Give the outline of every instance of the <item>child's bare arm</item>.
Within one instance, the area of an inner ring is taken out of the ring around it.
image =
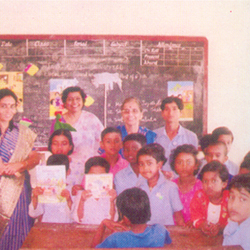
[[[111,220],[114,220],[115,212],[115,200],[117,196],[116,191],[113,189],[112,189],[108,191],[108,193],[110,197],[110,216]]]
[[[178,211],[174,212],[173,216],[176,223],[176,225],[183,226],[185,226],[185,222],[183,216],[182,211]]]
[[[91,247],[95,247],[96,246],[102,242],[105,231],[106,228],[110,229],[112,232],[119,231],[126,231],[129,229],[125,226],[121,224],[123,223],[119,222],[115,222],[112,220],[104,219],[99,226],[94,237],[92,241]]]
[[[61,196],[66,198],[68,207],[69,207],[70,210],[71,208],[73,203],[71,198],[70,193],[67,189],[64,189],[63,191],[62,189]]]
[[[34,209],[36,209],[38,204],[38,195],[42,195],[44,191],[41,187],[35,187],[32,191],[32,202]]]
[[[84,204],[87,199],[92,195],[90,190],[83,190],[81,196],[77,210],[78,220],[81,221],[84,216]]]

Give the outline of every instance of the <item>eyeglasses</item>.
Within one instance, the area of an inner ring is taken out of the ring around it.
[[[139,112],[140,111],[136,109],[128,110],[130,109],[125,109],[121,111],[123,112],[121,113],[126,114],[130,114],[130,113],[134,114],[138,114]]]
[[[16,104],[0,104],[0,109],[6,110],[6,109],[10,108],[11,110],[15,110],[17,106]]]

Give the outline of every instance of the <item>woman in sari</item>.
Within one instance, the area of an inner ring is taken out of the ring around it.
[[[32,221],[28,214],[28,206],[30,202],[30,190],[29,175],[27,170],[32,168],[39,163],[39,154],[32,150],[36,134],[26,127],[20,124],[13,122],[13,116],[15,115],[17,106],[17,96],[10,89],[0,89],[0,250],[6,250],[19,249],[28,233],[32,225]]]

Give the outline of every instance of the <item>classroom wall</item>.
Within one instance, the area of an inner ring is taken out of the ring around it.
[[[240,163],[243,157],[250,149],[250,135],[249,131],[250,125],[250,72],[249,68],[250,62],[250,1],[174,1],[81,1],[36,1],[1,1],[0,15],[1,21],[0,34],[110,34],[133,35],[200,36],[207,37],[209,44],[208,83],[208,133],[218,126],[227,126],[234,132],[235,140],[229,156],[233,161]]]

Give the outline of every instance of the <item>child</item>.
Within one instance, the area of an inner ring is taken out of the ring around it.
[[[228,190],[223,190],[226,188],[229,174],[227,168],[222,164],[218,161],[212,161],[204,166],[200,174],[203,186],[203,189],[196,191],[190,205],[191,220],[193,221],[193,225],[195,228],[199,228],[206,234],[210,236],[214,236],[218,234],[223,230],[227,223],[228,216],[227,205],[229,193]]]
[[[228,204],[228,208],[230,219],[228,224],[225,228],[223,234],[224,236],[223,245],[240,245],[244,249],[250,249],[250,239],[249,234],[250,236],[250,174],[243,174],[234,177],[231,182],[229,186],[230,194]]]
[[[84,224],[100,224],[101,221],[106,218],[110,219],[114,219],[115,213],[115,208],[114,201],[116,197],[116,193],[114,189],[108,189],[107,192],[107,196],[98,198],[98,199],[94,198],[90,190],[84,190],[78,192],[74,203],[73,213],[73,218],[76,222]],[[99,156],[95,156],[88,159],[85,165],[85,174],[104,174],[109,172],[110,165],[104,158]],[[82,184],[84,187],[84,178]]]
[[[61,192],[61,196],[66,198],[66,202],[52,203],[39,203],[38,200],[38,195],[42,195],[44,191],[41,187],[35,187],[32,191],[32,200],[29,206],[29,215],[34,218],[38,218],[38,221],[44,222],[59,223],[68,223],[72,222],[70,214],[72,205],[72,201],[69,190],[65,189]],[[66,155],[60,154],[56,154],[50,156],[47,161],[47,165],[65,165],[66,169],[66,176],[68,176],[70,171],[68,158]]]
[[[147,140],[145,136],[141,134],[137,133],[133,133],[135,134],[130,134],[125,137],[123,141],[123,150],[125,159],[129,162],[129,166],[125,168],[120,171],[115,175],[114,182],[116,191],[118,195],[125,189],[135,187],[139,177],[139,170],[136,157],[138,150],[142,147],[147,144]]]
[[[225,143],[227,148],[227,153],[229,153],[234,139],[233,133],[226,127],[219,127],[215,129],[214,129],[212,133],[212,136],[215,141],[220,141]],[[239,170],[239,166],[230,160],[228,158],[227,161],[225,163],[230,174],[233,175],[233,176],[238,174]]]
[[[166,244],[170,244],[172,242],[168,232],[163,225],[156,224],[151,226],[147,226],[147,222],[150,218],[151,215],[150,210],[150,204],[149,199],[145,191],[135,187],[130,189],[124,190],[117,198],[117,206],[120,217],[120,221],[116,223],[116,222],[107,220],[103,220],[97,231],[92,243],[92,247],[103,248],[124,248],[147,247],[162,247]],[[118,231],[117,229],[122,229],[124,232],[118,232],[114,233],[108,237],[100,244],[99,244],[102,240],[106,227]]]
[[[202,182],[195,177],[198,171],[199,167],[199,161],[197,157],[198,152],[194,146],[190,144],[183,144],[185,145],[178,146],[170,156],[170,161],[171,167],[180,177],[173,180],[178,186],[180,199],[183,205],[183,209],[182,211],[183,217],[187,226],[191,227],[192,223],[190,220],[190,203],[196,191],[202,189]]]
[[[156,223],[164,225],[174,225],[174,219],[177,225],[185,225],[182,213],[183,206],[179,197],[178,188],[176,184],[165,178],[161,172],[162,165],[164,164],[166,160],[164,150],[162,146],[156,143],[152,143],[145,146],[140,149],[137,154],[137,160],[141,177],[138,181],[136,186],[146,191],[148,195],[150,200],[151,212],[151,219],[148,224],[154,224]]]
[[[239,174],[245,174],[250,173],[250,152],[248,152],[244,158],[243,161],[240,166]]]
[[[84,167],[81,162],[77,161],[77,160],[70,157],[74,149],[74,146],[71,133],[69,130],[63,129],[58,129],[53,132],[49,139],[48,146],[48,150],[53,154],[63,154],[67,156],[68,156],[70,163],[70,173],[67,177],[67,186],[72,189],[73,186],[81,183],[84,173]]]
[[[128,162],[124,159],[123,159],[119,153],[119,152],[122,147],[122,135],[120,130],[116,128],[112,127],[107,127],[102,131],[101,136],[101,140],[100,145],[103,150],[105,150],[105,154],[100,155],[108,161],[110,165],[110,169],[109,172],[113,174],[114,177],[116,173],[125,168],[128,166]]]

